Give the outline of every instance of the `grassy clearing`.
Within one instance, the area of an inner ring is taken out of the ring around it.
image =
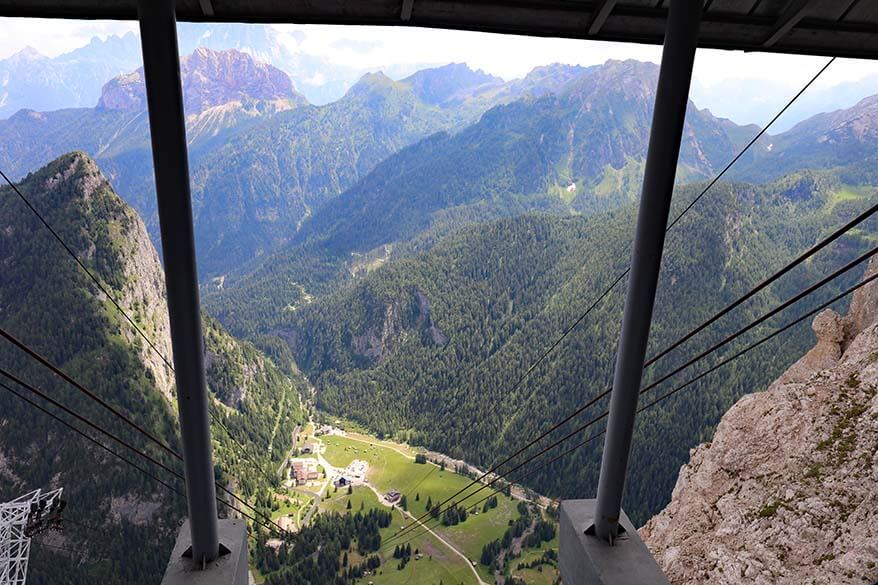
[[[376,445],[388,448],[400,452],[409,457],[413,458],[419,451],[407,445],[388,440],[379,440],[367,434],[356,432],[347,431],[346,438],[363,443]]]
[[[444,470],[432,463],[420,464],[377,441],[370,444],[352,438],[332,435],[321,437],[325,447],[324,456],[333,466],[344,467],[355,459],[366,460],[370,466],[367,475],[370,484],[383,493],[395,488],[407,497],[408,511],[417,518],[426,513],[428,500],[434,505],[439,504],[467,486],[471,480],[448,469]],[[518,517],[517,501],[498,494],[498,507],[485,513],[478,507],[479,513],[468,517],[466,521],[456,526],[445,527],[435,520],[430,526],[441,536],[450,542],[470,560],[479,560],[483,546],[490,541],[501,538],[509,525],[509,521]],[[485,489],[463,504],[471,505],[491,492]],[[479,566],[478,570],[486,581],[493,582],[493,578],[486,567]],[[472,493],[478,488],[474,487],[463,493]],[[355,494],[360,490],[365,491],[369,488],[357,488]],[[339,501],[337,505],[344,506],[345,501]],[[420,575],[417,579],[418,584],[424,576]],[[351,506],[359,506],[358,502],[353,502]]]
[[[344,515],[348,511],[347,504],[349,500],[351,504],[350,512],[355,513],[360,510],[362,505],[364,510],[378,507],[378,502],[376,497],[373,492],[366,487],[358,486],[353,489],[353,494],[348,494],[347,487],[340,488],[335,492],[333,487],[329,489],[330,499],[325,499],[321,501],[319,508],[321,512],[327,512],[334,511]]]
[[[844,185],[836,191],[831,194],[827,201],[826,206],[830,212],[834,210],[837,205],[848,202],[863,200],[867,195],[863,188],[845,185]]]
[[[441,582],[447,585],[455,585],[461,583],[468,585],[476,585],[475,577],[464,561],[431,535],[423,534],[410,542],[413,551],[417,550],[425,556],[420,560],[412,559],[402,571],[398,569],[399,560],[393,558],[393,548],[379,552],[383,564],[377,574],[370,577],[363,582],[373,581],[376,585],[437,585]],[[361,502],[365,510],[376,508],[387,509],[381,505],[373,492],[367,487],[354,487],[353,494],[348,495],[346,489],[341,489],[328,500],[321,502],[321,511],[335,511],[343,514],[347,512],[346,504],[349,499],[352,505],[352,512],[358,511]],[[396,511],[391,526],[381,530],[382,540],[385,541],[407,524],[401,512]],[[356,563],[358,558],[355,545],[349,553],[349,559]],[[400,542],[408,540],[404,537]]]
[[[310,505],[311,498],[302,494],[293,493],[288,495],[280,494],[275,494],[275,499],[280,505],[280,509],[271,512],[271,519],[276,520],[283,516],[288,516],[297,517],[297,512],[304,507]]]
[[[354,434],[350,436],[331,435],[319,437],[324,446],[323,456],[335,467],[345,467],[357,458],[369,464],[367,479],[381,494],[395,488],[406,496],[408,511],[417,518],[428,512],[427,503],[439,504],[469,484],[470,479],[430,463],[416,464],[412,457],[400,453],[398,444],[379,441],[366,435]],[[392,558],[392,548],[383,559],[382,573],[370,578],[377,585],[388,583],[409,585],[442,582],[447,585],[475,582],[475,578],[463,560],[428,533],[411,542],[412,549],[418,549],[426,556],[420,561],[413,560],[401,571],[397,570],[398,561]],[[517,500],[498,494],[498,506],[484,513],[480,504],[477,514],[470,514],[466,521],[455,526],[445,526],[434,520],[429,526],[440,536],[452,544],[470,560],[479,560],[483,545],[496,539],[501,539],[511,520],[519,517]],[[545,550],[557,547],[557,539],[537,549],[526,549],[520,558],[511,561],[512,572],[520,575],[529,583],[552,585],[557,576],[557,569],[551,565],[543,565],[542,570],[530,569],[515,570],[519,562],[529,563],[541,557]],[[344,487],[321,503],[321,510],[345,513],[347,501],[351,500],[352,512],[358,511],[361,503],[366,510],[379,504],[376,496],[367,486],[356,487],[350,496]],[[384,540],[413,520],[401,518],[401,511],[391,527],[382,532]],[[488,488],[463,503],[470,512],[475,502],[491,493]],[[484,582],[493,583],[493,576],[486,567],[478,565],[477,569]],[[472,487],[463,494],[473,493],[477,488]],[[422,532],[414,529],[411,534]]]
[[[468,516],[466,521],[455,526],[444,526],[440,524],[433,529],[440,535],[456,545],[469,559],[478,561],[484,545],[496,539],[501,539],[508,527],[510,519],[518,518],[517,501],[502,495],[498,495],[498,504],[496,508],[483,513],[479,507],[479,514]],[[489,582],[493,582],[493,577],[487,567],[479,565],[478,569],[483,578]],[[488,489],[473,498],[473,503],[487,494]]]
[[[345,467],[356,459],[364,460],[369,464],[368,477],[370,483],[383,493],[395,488],[407,496],[409,509],[415,516],[426,512],[426,501],[428,496],[437,504],[467,485],[470,480],[447,469],[443,471],[433,463],[419,464],[399,453],[376,442],[371,445],[342,436],[322,436],[325,447],[324,457],[335,467]],[[416,494],[420,494],[420,501],[415,501]],[[478,497],[482,497],[487,492],[481,492]]]

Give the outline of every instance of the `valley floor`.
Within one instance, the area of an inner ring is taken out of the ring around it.
[[[468,473],[478,473],[476,469],[451,460],[440,454],[420,451],[407,445],[379,439],[368,434],[331,427],[317,427],[310,423],[295,429],[298,449],[293,450],[284,470],[295,461],[316,460],[320,477],[303,483],[287,480],[281,493],[274,494],[280,506],[272,516],[286,528],[296,530],[310,521],[314,514],[337,512],[341,514],[379,508],[394,510],[392,525],[381,530],[382,541],[390,544],[378,553],[383,563],[376,573],[363,579],[376,585],[400,585],[417,583],[486,585],[505,582],[504,573],[480,563],[483,547],[490,542],[503,539],[504,534],[521,516],[521,505],[527,504],[533,513],[529,519],[531,529],[538,519],[551,519],[546,510],[550,500],[539,496],[532,503],[522,489],[514,488],[509,495],[497,494],[497,506],[487,510],[480,501],[494,491],[488,487],[461,502],[470,511],[465,521],[452,526],[430,517],[428,505],[436,506],[467,486],[472,479],[453,470],[466,469]],[[509,559],[510,575],[518,583],[552,584],[558,580],[558,572],[554,562],[539,563],[545,551],[558,550],[557,538],[536,548],[523,548],[521,536],[500,554]],[[400,563],[393,555],[394,544],[409,545],[414,553],[409,563]],[[366,466],[365,474],[358,478],[350,478],[349,468],[354,461]],[[395,535],[425,514],[425,523],[392,540]],[[342,475],[352,479],[353,485],[336,487],[335,480]],[[348,552],[350,566],[362,560],[354,550]],[[386,494],[395,490],[402,495],[392,504]],[[416,462],[416,454],[427,455],[428,461]],[[465,494],[472,494],[479,488],[473,487]],[[534,567],[518,569],[519,564]],[[300,453],[306,447],[311,453]]]

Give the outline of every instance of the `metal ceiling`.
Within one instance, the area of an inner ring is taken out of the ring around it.
[[[177,0],[177,18],[184,21],[266,23],[308,23],[362,25],[414,26],[530,35],[658,44],[662,42],[669,0],[363,0]],[[706,0],[699,40],[699,47],[753,51],[766,51],[875,59],[878,55],[878,0]],[[136,0],[0,0],[0,16],[84,19],[109,19],[136,20]]]

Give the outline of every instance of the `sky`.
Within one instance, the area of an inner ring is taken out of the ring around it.
[[[380,27],[313,25],[273,25],[279,36],[279,41],[292,51],[319,56],[332,64],[367,70],[376,70],[409,65],[435,65],[461,61],[507,80],[523,76],[534,67],[556,62],[585,65],[599,64],[609,59],[635,59],[659,63],[661,51],[657,46],[562,39],[525,37],[472,32],[398,27]],[[698,50],[691,91],[695,104],[739,123],[765,123],[826,61],[826,57],[816,57],[709,50]],[[55,56],[86,44],[93,37],[137,31],[136,22],[0,19],[0,60],[29,45],[48,56]],[[785,122],[787,126],[809,113],[853,105],[861,98],[878,93],[878,62],[839,58],[803,98],[797,115],[794,110]]]

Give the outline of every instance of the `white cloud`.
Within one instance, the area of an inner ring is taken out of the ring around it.
[[[274,25],[286,47],[300,52],[321,56],[332,63],[358,69],[370,70],[394,64],[465,62],[474,68],[478,68],[507,79],[521,77],[536,66],[556,62],[587,64],[601,63],[610,58],[633,58],[658,62],[661,48],[652,46],[560,39],[551,39],[459,31],[397,27],[380,27],[313,25]],[[299,35],[298,39],[289,38],[294,34]]]
[[[324,75],[318,72],[312,76],[305,79],[305,83],[316,86],[320,86],[325,85],[327,81]]]
[[[58,19],[42,19],[0,18],[0,58],[5,58],[19,51],[27,46],[31,46],[44,55],[51,57],[59,55],[85,45],[94,37],[105,38],[111,35],[123,35],[128,32],[137,30],[137,23],[120,21],[81,21]]]

